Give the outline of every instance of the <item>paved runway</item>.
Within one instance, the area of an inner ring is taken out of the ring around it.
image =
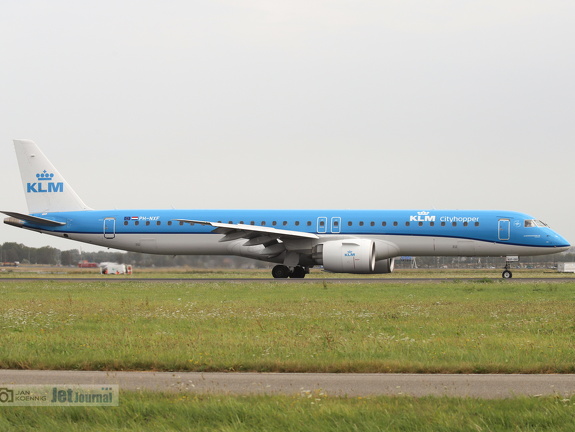
[[[121,390],[179,391],[192,393],[241,395],[254,394],[274,394],[289,395],[322,392],[330,396],[365,397],[379,395],[442,396],[465,397],[492,399],[526,396],[556,395],[562,397],[575,395],[575,374],[534,374],[530,375],[510,374],[475,374],[471,375],[457,374],[338,374],[296,373],[209,373],[187,372],[124,372],[13,370],[0,370],[0,385],[17,384],[118,384]]]
[[[251,278],[136,278],[128,276],[70,277],[45,277],[1,277],[0,282],[5,281],[13,282],[32,281],[82,282],[142,282],[191,283],[230,282],[290,283],[347,283],[351,282],[368,283],[412,283],[427,282],[466,281],[470,282],[477,281],[485,281],[485,278],[360,278],[311,278],[297,279]],[[489,279],[506,282],[571,282],[575,281],[575,276],[560,276],[562,277],[538,278],[517,277],[512,279],[505,279],[498,277]]]

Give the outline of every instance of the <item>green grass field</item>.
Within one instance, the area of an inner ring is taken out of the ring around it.
[[[321,394],[301,395],[290,397],[268,396],[233,397],[229,396],[192,396],[185,394],[161,394],[126,392],[121,394],[120,407],[17,407],[0,409],[0,431],[130,431],[279,431],[452,431],[573,431],[575,427],[575,398],[518,398],[503,400],[482,400],[447,398],[433,398],[387,397],[347,399],[343,398],[331,398]]]
[[[497,281],[486,280],[481,282],[397,283],[316,282],[282,284],[271,282],[244,283],[228,282],[187,283],[113,282],[0,281],[0,368],[110,370],[333,372],[530,373],[575,373],[575,281],[544,283]]]
[[[575,281],[568,279],[550,283],[485,279],[478,281],[371,283],[325,281],[289,284],[270,282],[150,282],[4,281],[0,280],[0,368],[131,370],[385,372],[575,372]],[[139,431],[315,431],[319,430],[422,431],[575,431],[575,397],[521,397],[503,400],[425,397],[335,398],[317,391],[293,396],[257,396],[195,395],[184,393],[121,392],[120,407],[0,407],[0,430]]]

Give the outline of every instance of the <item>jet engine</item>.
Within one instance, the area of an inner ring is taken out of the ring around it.
[[[314,247],[312,257],[317,263],[322,265],[326,271],[337,273],[367,274],[384,273],[392,273],[394,265],[394,260],[389,253],[395,249],[395,245],[391,245],[386,242],[375,241],[368,239],[345,239],[343,240],[334,240],[319,244]]]

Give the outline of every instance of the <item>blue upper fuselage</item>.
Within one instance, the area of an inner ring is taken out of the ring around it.
[[[40,227],[47,232],[96,234],[113,229],[116,234],[209,234],[215,229],[210,226],[180,222],[175,219],[182,219],[257,226],[316,234],[320,236],[333,234],[355,236],[410,236],[443,237],[525,246],[556,248],[566,248],[570,246],[564,238],[533,217],[523,213],[504,211],[464,210],[238,210],[98,210],[34,214],[39,217],[67,223],[58,227]],[[34,223],[26,222],[25,227],[36,228]]]

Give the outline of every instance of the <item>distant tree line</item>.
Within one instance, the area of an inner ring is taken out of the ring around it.
[[[195,268],[270,268],[273,264],[240,257],[228,256],[210,256],[206,255],[196,256],[183,255],[173,256],[114,251],[84,252],[77,249],[63,251],[49,246],[39,248],[29,247],[22,244],[11,242],[7,242],[0,245],[0,262],[19,262],[23,264],[39,264],[73,266],[77,266],[79,262],[84,260],[97,263],[106,262],[114,262],[142,267],[172,267],[187,266]],[[418,268],[440,268],[444,266],[464,268],[489,267],[502,267],[505,259],[498,257],[415,257]],[[571,248],[569,251],[559,254],[528,257],[521,257],[520,266],[544,267],[554,265],[558,262],[575,262],[575,248]],[[399,268],[408,268],[413,264],[409,261],[398,258],[395,265]]]
[[[176,256],[147,254],[131,252],[110,251],[88,252],[75,249],[62,251],[56,248],[47,246],[39,248],[28,247],[18,243],[7,242],[0,245],[0,262],[19,262],[23,264],[40,264],[70,266],[77,266],[79,262],[84,261],[100,263],[105,262],[115,262],[123,264],[129,264],[140,267],[170,267],[187,266],[195,268],[269,268],[270,264],[241,257],[227,256],[198,256],[180,255]]]

